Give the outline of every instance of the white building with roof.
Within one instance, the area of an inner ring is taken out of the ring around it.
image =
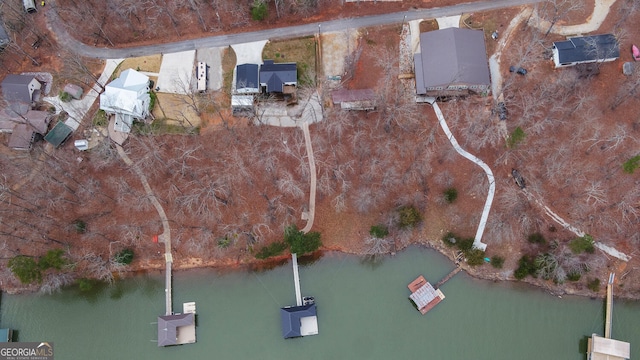
[[[119,78],[106,85],[105,90],[100,96],[100,109],[109,114],[115,115],[115,121],[114,130],[122,132],[130,133],[134,118],[135,120],[144,120],[149,114],[150,97],[149,92],[149,77],[133,69],[127,69],[120,74]]]

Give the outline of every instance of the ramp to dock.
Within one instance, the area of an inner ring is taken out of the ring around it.
[[[437,289],[445,283],[452,278],[462,270],[463,269],[459,266],[458,266],[453,270],[444,278],[439,281],[434,287],[436,289]]]
[[[297,258],[297,254],[293,253],[292,256],[292,260],[294,276],[294,282],[296,297],[296,302],[297,306],[302,306],[302,298],[301,293],[299,276]]]

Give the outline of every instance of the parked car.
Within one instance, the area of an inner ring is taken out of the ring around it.
[[[523,75],[523,76],[527,74],[528,71],[522,67],[510,66],[509,71],[511,72],[515,72],[518,74]]]
[[[636,45],[632,45],[632,54],[635,61],[640,61],[640,51]]]

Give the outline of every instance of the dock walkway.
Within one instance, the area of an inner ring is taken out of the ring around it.
[[[437,289],[453,277],[463,269],[459,266],[458,266],[453,270],[445,277],[438,282],[434,287],[436,289]]]

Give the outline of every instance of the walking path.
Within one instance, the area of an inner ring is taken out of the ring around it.
[[[310,231],[313,225],[315,212],[316,184],[316,169],[309,128],[309,122],[303,122],[301,127],[304,133],[307,156],[309,160],[310,176],[311,180],[310,183],[310,189],[309,208],[307,212],[303,212],[302,217],[305,220],[307,220],[307,224],[301,231],[306,234]]]
[[[165,277],[166,285],[165,289],[166,299],[166,315],[172,314],[172,286],[171,282],[172,270],[172,264],[171,243],[170,228],[168,219],[164,210],[151,188],[145,176],[142,172],[133,162],[128,156],[124,150],[120,145],[116,144],[117,151],[124,162],[133,169],[140,179],[140,180],[147,195],[156,209],[160,218],[161,218],[163,229],[163,233],[158,237],[159,241],[165,243],[165,254],[166,272]]]
[[[606,18],[612,5],[617,1],[615,0],[593,0],[595,1],[593,13],[587,18],[587,22],[583,23],[583,24],[563,26],[563,25],[554,24],[551,32],[556,34],[565,35],[574,35],[588,33],[598,30]],[[550,22],[539,17],[537,11],[534,10],[529,23],[536,27],[541,31],[545,32],[552,26]]]
[[[474,247],[483,251],[486,249],[487,245],[481,241],[491,207],[495,192],[495,178],[490,168],[481,160],[472,154],[461,148],[459,144],[451,132],[438,105],[435,100],[435,98],[427,98],[427,102],[431,104],[442,128],[452,145],[459,154],[473,162],[482,168],[485,172],[487,176],[489,184],[489,189],[478,228],[475,236],[473,245]]]
[[[525,188],[523,191],[526,196],[529,200],[534,202],[543,209],[544,212],[557,223],[566,229],[574,233],[576,236],[581,237],[585,236],[585,232],[575,227],[564,220],[564,219],[554,212],[540,200],[538,199],[531,193]],[[632,258],[614,248],[604,244],[600,242],[595,242],[594,246],[609,255],[619,259],[623,261],[627,262]]]

